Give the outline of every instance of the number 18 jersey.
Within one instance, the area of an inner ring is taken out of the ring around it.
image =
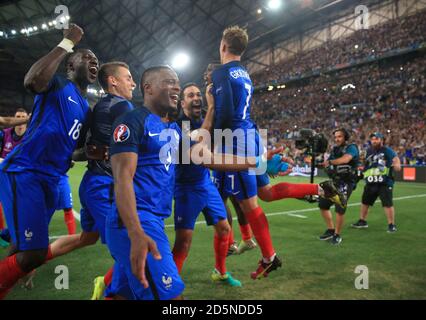
[[[83,97],[75,84],[71,81],[56,74],[50,82],[46,92],[36,95],[31,119],[26,133],[21,144],[12,151],[0,166],[0,170],[8,172],[13,172],[34,171],[53,176],[62,176],[67,172],[70,166],[73,151],[76,149],[80,136],[85,136],[82,132],[86,125],[90,112],[88,101]]]

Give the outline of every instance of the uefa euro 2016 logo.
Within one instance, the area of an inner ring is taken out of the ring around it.
[[[130,130],[126,125],[122,124],[118,126],[115,128],[113,136],[115,142],[117,143],[126,141],[129,138],[130,134]]]

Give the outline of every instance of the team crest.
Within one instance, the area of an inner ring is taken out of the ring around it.
[[[118,126],[117,126],[115,130],[114,129],[113,139],[114,137],[114,142],[118,143],[126,141],[129,138],[130,134],[130,130],[126,125],[122,124]]]
[[[173,283],[172,277],[168,275],[165,272],[162,277],[162,281],[164,286],[166,290],[170,289],[172,286],[172,281]]]

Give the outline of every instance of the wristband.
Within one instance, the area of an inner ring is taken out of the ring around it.
[[[75,45],[73,41],[69,39],[65,38],[56,46],[62,48],[68,52],[69,53],[75,52],[73,50],[73,48]]]

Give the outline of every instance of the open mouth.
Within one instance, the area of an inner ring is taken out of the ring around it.
[[[90,66],[89,69],[89,71],[91,75],[96,77],[98,72],[98,67],[94,66]]]
[[[176,104],[177,104],[179,99],[179,95],[175,94],[171,94],[173,95],[170,95],[170,99]]]
[[[198,100],[199,101],[194,100],[196,101],[193,101],[192,106],[192,110],[197,112],[200,111],[201,111],[202,107],[202,102]]]

